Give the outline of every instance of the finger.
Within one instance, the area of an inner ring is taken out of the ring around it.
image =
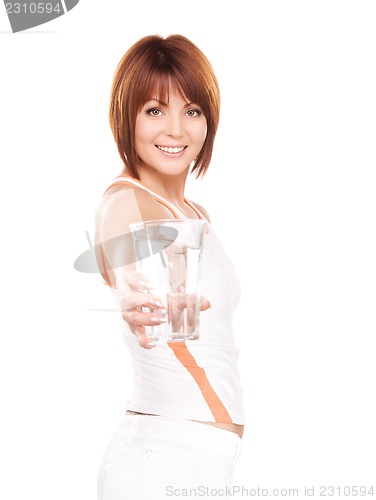
[[[207,309],[211,308],[211,304],[210,303],[206,298],[201,296],[200,299],[200,310],[203,311],[207,310]]]
[[[153,340],[148,337],[147,336],[145,330],[143,327],[137,326],[133,331],[137,338],[140,346],[147,349],[150,349],[156,346],[156,343],[152,341]]]
[[[162,300],[159,296],[153,294],[149,294],[139,291],[135,291],[131,290],[119,299],[119,305],[122,310],[126,310],[131,308],[143,306],[152,309],[156,309],[165,308],[165,305]]]
[[[128,323],[133,325],[136,327],[152,326],[156,326],[167,322],[166,311],[160,312],[155,311],[150,313],[137,310],[136,308],[131,310],[123,311],[122,314],[123,319]]]

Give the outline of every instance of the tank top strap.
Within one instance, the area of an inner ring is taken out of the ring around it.
[[[188,218],[186,214],[178,207],[174,204],[160,195],[137,179],[129,176],[118,176],[108,187],[104,193],[105,194],[112,187],[118,185],[122,185],[133,186],[138,187],[146,191],[153,196],[155,200],[167,208],[173,214],[174,218],[179,219],[183,218]],[[185,198],[184,197],[184,202],[196,213],[199,219],[206,220],[204,216],[192,202]]]
[[[104,194],[112,187],[118,185],[122,185],[138,187],[146,191],[154,197],[156,201],[164,206],[173,214],[174,218],[178,219],[183,218],[187,218],[183,211],[176,206],[172,203],[164,198],[147,186],[137,179],[127,176],[119,176],[115,178],[115,179],[106,190]]]
[[[206,220],[207,220],[206,218],[198,208],[189,200],[185,198],[184,199],[185,203],[196,213],[199,218],[199,219]]]

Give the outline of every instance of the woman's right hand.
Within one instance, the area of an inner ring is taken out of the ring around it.
[[[159,296],[151,293],[153,286],[145,276],[134,270],[130,270],[118,275],[116,282],[117,299],[123,318],[128,324],[131,330],[136,336],[141,347],[150,349],[158,345],[146,336],[145,326],[156,326],[167,322],[167,316],[166,305]],[[168,306],[171,323],[178,322],[181,320],[181,313],[183,309],[187,307],[186,301],[181,305],[178,300],[175,302],[171,301]],[[200,311],[204,311],[210,308],[211,304],[205,297],[200,296]],[[143,312],[142,307],[148,308],[151,312]],[[194,306],[190,314],[194,314]]]
[[[117,277],[116,288],[118,295],[118,302],[123,318],[128,324],[131,330],[136,336],[141,347],[149,349],[153,348],[156,344],[146,335],[145,326],[157,326],[167,321],[166,314],[166,304],[163,303],[161,298],[149,292],[154,289],[152,284],[141,274],[134,270],[131,270],[121,274]],[[149,308],[150,312],[143,312],[143,307]]]

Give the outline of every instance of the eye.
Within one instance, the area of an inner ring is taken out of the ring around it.
[[[196,117],[202,115],[202,111],[198,109],[190,109],[185,113],[190,117]]]
[[[162,115],[162,111],[158,108],[149,108],[151,109],[147,109],[146,112],[149,115],[155,117],[161,116]]]

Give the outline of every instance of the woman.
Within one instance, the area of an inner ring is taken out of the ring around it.
[[[125,169],[107,189],[96,215],[96,237],[97,259],[104,281],[113,288],[125,323],[124,339],[132,358],[135,374],[133,395],[126,405],[127,409],[103,457],[98,476],[98,500],[158,499],[182,495],[182,490],[188,488],[216,488],[216,495],[227,498],[235,463],[240,453],[244,421],[241,385],[237,369],[238,352],[232,332],[231,315],[239,299],[238,282],[235,273],[211,227],[209,217],[204,208],[185,198],[185,184],[189,171],[199,177],[204,175],[209,165],[219,117],[220,96],[216,78],[208,60],[192,42],[179,34],[165,38],[158,36],[145,37],[132,46],[121,59],[114,76],[110,104],[110,124]],[[170,218],[207,220],[208,225],[203,254],[203,279],[201,303],[200,339],[191,341],[156,345],[145,335],[145,326],[159,325],[166,321],[161,298],[153,294],[151,282],[134,271],[132,249],[129,244],[129,224],[139,221]],[[151,312],[143,312],[142,306],[148,307]]]

